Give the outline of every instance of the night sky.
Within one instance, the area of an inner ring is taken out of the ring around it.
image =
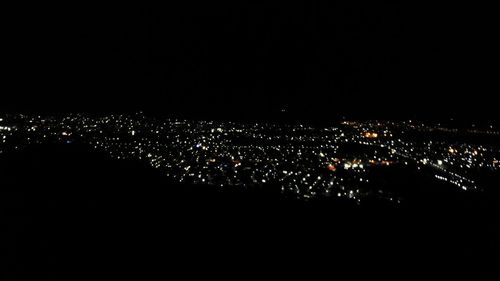
[[[257,4],[252,1],[206,1],[202,3],[183,1],[183,4],[166,4],[162,6],[132,5],[39,4],[8,7],[3,12],[2,36],[4,78],[0,110],[29,112],[74,111],[107,112],[132,112],[140,110],[156,114],[203,118],[273,118],[281,114],[287,118],[329,120],[343,116],[350,118],[410,118],[419,117],[487,119],[495,116],[495,104],[489,84],[492,77],[485,65],[493,64],[487,52],[493,48],[488,16],[479,14],[471,7],[436,5],[413,6],[392,1],[372,1],[365,3],[350,1],[311,1]]]

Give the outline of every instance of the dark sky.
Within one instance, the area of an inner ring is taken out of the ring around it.
[[[43,4],[9,7],[3,10],[3,67],[6,71],[4,87],[0,109],[14,111],[126,111],[145,110],[152,113],[192,116],[197,118],[274,116],[284,107],[294,117],[325,119],[342,115],[371,118],[430,117],[493,118],[496,106],[487,82],[493,78],[485,66],[492,59],[486,54],[495,38],[489,29],[490,19],[478,8],[447,5],[429,5],[413,6],[405,1],[371,1],[364,3],[353,1],[312,1],[257,4],[253,1],[208,1],[204,3],[180,1],[184,4],[145,5],[107,4],[93,5],[77,4],[55,5]]]

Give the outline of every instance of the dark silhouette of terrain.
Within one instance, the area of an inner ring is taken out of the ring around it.
[[[271,186],[249,190],[187,185],[173,183],[159,172],[139,162],[114,160],[83,145],[41,145],[0,155],[1,267],[2,280],[51,280],[145,278],[174,276],[227,277],[238,280],[242,276],[269,277],[295,277],[312,278],[320,274],[357,276],[406,278],[415,276],[458,277],[490,280],[495,276],[498,263],[499,238],[498,221],[495,211],[498,201],[490,195],[471,195],[468,201],[462,196],[441,197],[426,201],[423,195],[401,207],[374,203],[358,206],[350,202],[327,200],[303,202],[281,196],[278,188]]]

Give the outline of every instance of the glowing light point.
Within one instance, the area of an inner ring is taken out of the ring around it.
[[[327,168],[328,168],[329,171],[336,171],[336,167],[334,166],[335,165],[329,164]]]

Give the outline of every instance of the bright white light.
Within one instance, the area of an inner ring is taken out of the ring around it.
[[[443,161],[441,160],[437,160],[437,164],[439,165],[443,165]]]

